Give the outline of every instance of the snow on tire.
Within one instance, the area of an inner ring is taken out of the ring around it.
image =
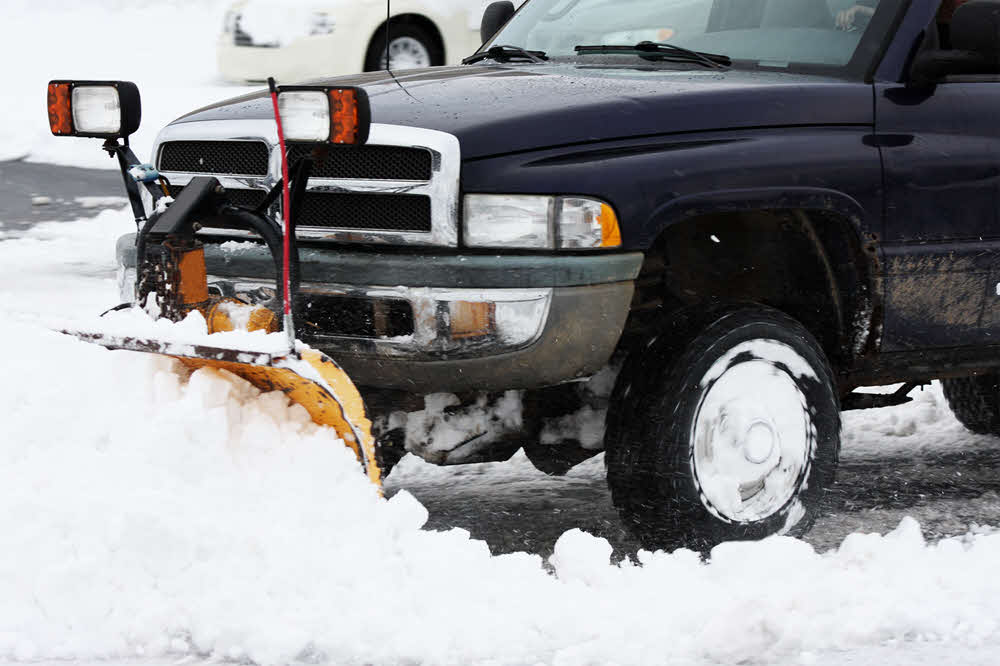
[[[684,313],[665,322],[660,335],[644,349],[636,350],[620,377],[611,411],[629,415],[610,426],[607,447],[608,480],[618,512],[647,548],[683,546],[702,549],[727,540],[760,538],[775,533],[805,532],[816,516],[824,490],[833,480],[840,443],[839,401],[830,367],[820,346],[802,325],[776,310],[753,304],[719,306],[704,314]]]

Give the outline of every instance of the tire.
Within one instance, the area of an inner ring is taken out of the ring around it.
[[[550,476],[558,477],[566,475],[573,467],[599,454],[600,450],[591,451],[578,446],[575,442],[546,445],[535,443],[525,444],[522,448],[526,456],[536,469]]]
[[[436,39],[424,28],[417,24],[396,22],[390,24],[390,36],[389,43],[395,53],[412,56],[404,66],[393,66],[392,70],[428,66],[439,66],[444,64],[444,54]],[[365,59],[365,71],[385,70],[386,35],[384,27],[376,32],[369,46]]]
[[[833,483],[840,445],[840,405],[831,369],[816,339],[799,323],[780,312],[757,304],[734,304],[678,313],[662,324],[660,334],[646,346],[633,350],[624,366],[613,395],[606,441],[607,478],[614,503],[624,521],[646,549],[685,547],[704,551],[723,541],[757,539],[776,533],[801,534],[808,530],[820,509],[825,489]]]
[[[941,380],[943,392],[949,406],[959,421],[972,433],[982,434],[1000,435],[1000,377],[995,373],[976,376]]]

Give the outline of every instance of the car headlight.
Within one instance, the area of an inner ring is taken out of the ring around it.
[[[464,238],[466,246],[488,248],[557,249],[573,249],[577,250],[617,248],[621,246],[620,228],[613,207],[602,201],[584,197],[558,196],[469,194],[464,198]]]

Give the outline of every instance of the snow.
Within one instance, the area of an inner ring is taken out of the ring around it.
[[[133,3],[122,0],[87,0],[69,3],[58,0],[5,0],[0,30],[0,61],[9,65],[5,69],[4,107],[0,129],[0,160],[27,158],[32,161],[105,169],[118,167],[100,148],[100,140],[50,136],[46,111],[46,85],[51,79],[130,80],[138,84],[142,98],[142,126],[133,139],[134,152],[142,159],[149,155],[157,131],[169,121],[196,108],[247,92],[250,88],[226,85],[216,72],[215,49],[227,0],[167,0],[156,3]]]
[[[425,408],[412,413],[398,412],[389,416],[390,429],[401,427],[405,430],[407,451],[418,452],[425,459],[443,462],[447,461],[454,462],[468,459],[484,447],[495,442],[507,433],[514,432],[522,426],[522,404],[519,391],[507,391],[499,399],[492,401],[481,395],[474,404],[463,406],[458,396],[446,393],[429,395],[424,398]]]
[[[87,196],[83,197],[77,197],[73,200],[85,209],[108,208],[118,208],[125,205],[128,201],[126,196]]]
[[[707,563],[693,552],[638,553],[636,562],[612,563],[609,542],[573,529],[558,540],[551,559],[525,553],[496,556],[462,530],[423,531],[427,513],[406,491],[382,501],[363,477],[351,452],[279,394],[261,394],[240,380],[204,369],[188,377],[173,361],[90,346],[44,329],[45,317],[84,318],[114,301],[113,238],[133,225],[127,210],[103,212],[97,219],[39,225],[18,238],[0,242],[0,283],[13,286],[0,291],[0,346],[22,352],[8,355],[0,398],[7,414],[0,446],[0,529],[5,546],[0,568],[0,658],[16,660],[212,657],[276,664],[302,659],[327,663],[684,663],[819,659],[835,649],[952,643],[974,655],[996,650],[1000,634],[1000,580],[993,575],[1000,537],[992,528],[928,544],[911,518],[887,535],[853,534],[836,550],[819,554],[804,542],[783,537],[718,546]],[[902,408],[849,415],[847,445],[861,455],[878,455],[882,443],[933,446],[937,434],[956,430],[936,387]],[[442,411],[450,401],[440,396],[428,408]],[[33,279],[12,281],[19,272]]]

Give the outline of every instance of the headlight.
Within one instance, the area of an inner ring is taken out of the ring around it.
[[[464,238],[466,246],[488,248],[557,249],[603,249],[621,247],[621,237],[617,217],[611,206],[599,200],[581,197],[565,197],[526,195],[493,195],[471,194],[464,198]]]
[[[355,145],[366,143],[369,134],[371,122],[370,104],[365,90],[358,88],[331,88],[323,86],[282,86],[277,88],[278,106],[286,139],[292,142],[327,143]]]
[[[122,138],[130,136],[138,129],[141,118],[141,102],[138,89],[134,83],[123,81],[92,81],[57,80],[49,82],[47,94],[47,107],[51,131],[54,136],[75,136],[105,138]]]
[[[119,94],[115,88],[108,86],[77,86],[72,89],[72,110],[74,126],[78,131],[86,133],[117,134],[121,129],[121,108]]]

